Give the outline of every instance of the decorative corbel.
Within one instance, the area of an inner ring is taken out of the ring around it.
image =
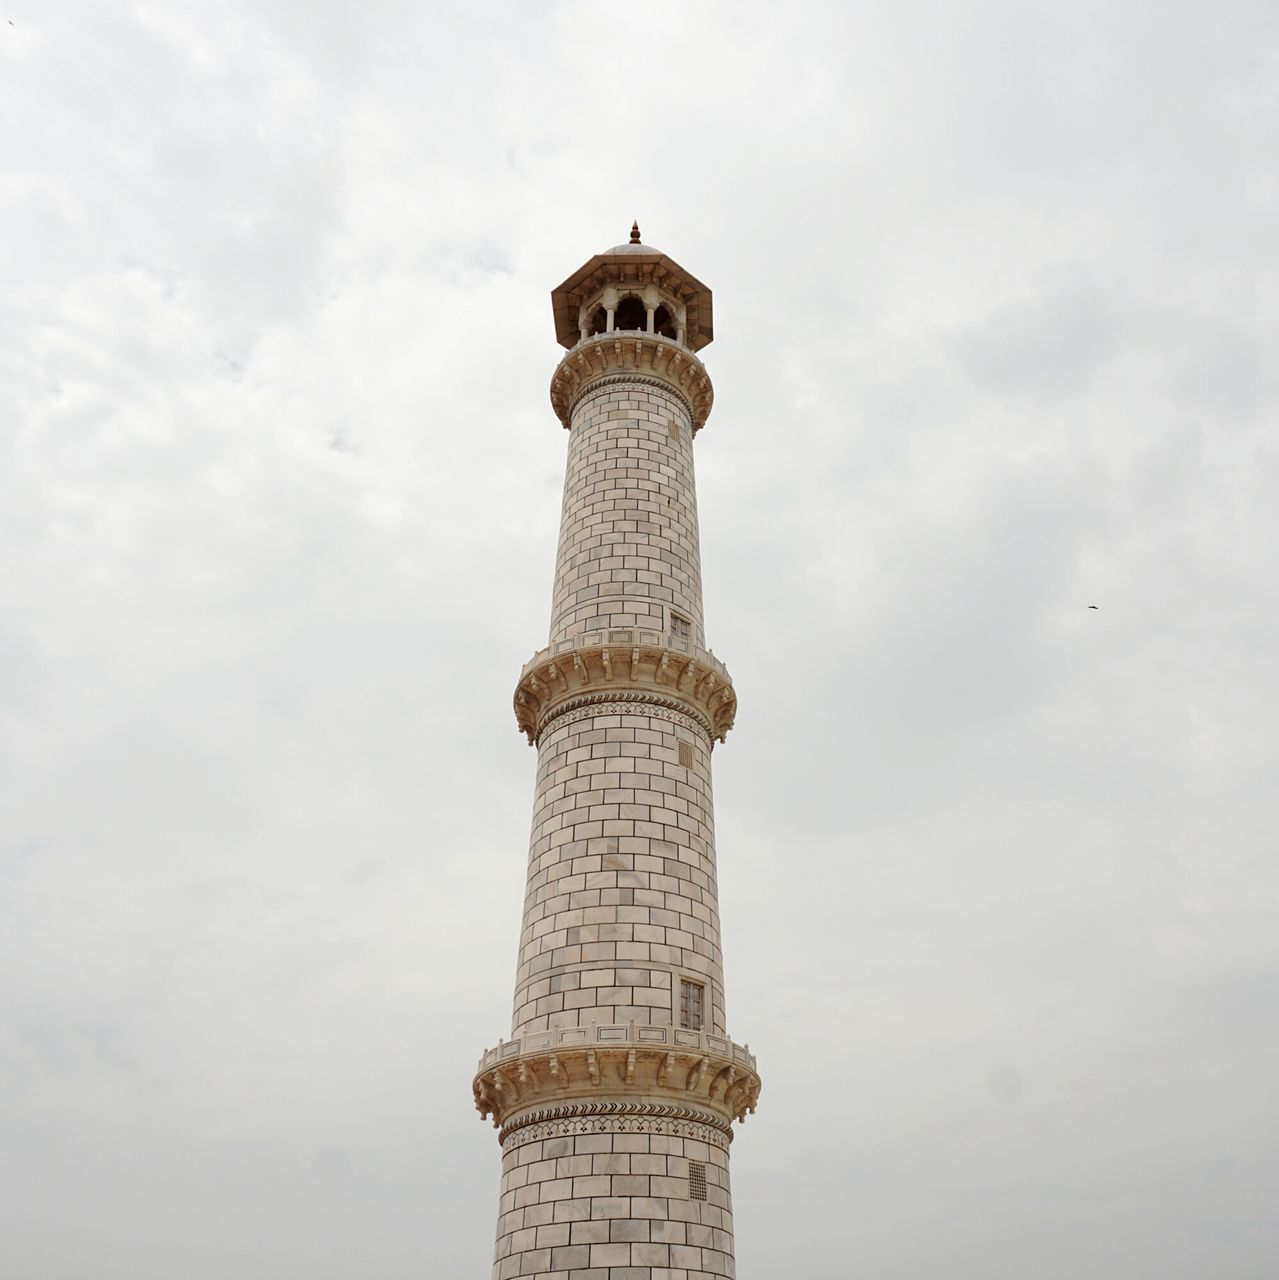
[[[573,652],[573,662],[579,678],[580,683],[583,687],[589,683],[589,673],[582,657],[579,652]]]
[[[590,1049],[587,1053],[587,1066],[592,1084],[596,1086],[600,1085],[600,1069],[594,1049]]]
[[[686,1087],[691,1092],[697,1093],[701,1088],[710,1065],[710,1060],[708,1056],[703,1056],[690,1074]]]
[[[726,1100],[737,1076],[736,1068],[730,1065],[718,1075],[712,1083],[710,1094],[713,1098],[716,1084],[722,1079],[724,1083],[722,1098]]]
[[[634,1081],[637,1056],[636,1050],[631,1048],[627,1055],[625,1069],[624,1081],[629,1087]]]
[[[667,1052],[659,1066],[656,1082],[659,1088],[665,1087],[670,1072],[673,1070],[675,1062],[675,1054],[672,1052]]]
[[[495,1123],[499,1108],[504,1108],[508,1102],[508,1095],[513,1092],[513,1087],[500,1070],[495,1069],[490,1075],[489,1081],[496,1095],[497,1105],[494,1109]]]
[[[521,1062],[519,1072],[519,1080],[522,1089],[535,1094],[540,1091],[539,1081],[534,1071],[527,1062]]]
[[[607,647],[602,650],[602,659],[606,681],[612,681],[613,677],[613,673],[611,653]]]
[[[666,682],[666,677],[670,668],[671,656],[669,651],[664,653],[655,673],[655,679],[657,683],[662,684]]]

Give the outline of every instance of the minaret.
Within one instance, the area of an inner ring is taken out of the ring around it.
[[[752,1054],[727,1036],[712,809],[711,756],[734,722],[737,700],[727,670],[705,645],[692,443],[712,408],[712,385],[696,353],[713,339],[711,291],[669,257],[641,242],[637,224],[627,243],[595,256],[551,293],[557,339],[567,351],[551,379],[551,405],[570,434],[549,641],[524,667],[514,697],[518,725],[539,752],[511,1037],[483,1055],[473,1085],[476,1107],[500,1129],[502,1180],[493,1280],[708,1280],[735,1276],[728,1164],[733,1122],[754,1111],[761,1084]]]

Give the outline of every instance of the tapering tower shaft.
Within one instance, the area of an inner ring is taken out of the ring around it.
[[[600,379],[574,404],[548,660],[562,669],[564,690],[574,704],[542,727],[529,877],[512,1034],[603,1021],[671,1025],[677,1018],[682,978],[705,988],[705,1024],[723,1034],[724,1001],[715,877],[709,734],[675,699],[634,698],[645,665],[667,663],[668,692],[678,693],[678,675],[703,653],[702,614],[690,414],[669,388],[624,373]],[[596,664],[603,680],[595,689],[589,675]]]
[[[538,749],[538,770],[511,1039],[485,1054],[474,1084],[477,1106],[501,1128],[504,1179],[493,1280],[621,1276],[633,1280],[679,1273],[688,1279],[733,1276],[733,1236],[727,1165],[732,1120],[753,1109],[760,1085],[752,1056],[726,1036],[711,792],[711,750],[732,724],[737,702],[726,670],[705,646],[692,443],[710,408],[711,385],[690,343],[710,339],[710,292],[665,256],[634,242],[594,259],[552,295],[566,354],[552,382],[552,402],[571,434],[548,646],[525,665],[514,697],[518,722]]]
[[[656,379],[643,380],[622,369],[614,376],[601,378],[574,404],[552,607],[550,645],[591,632],[629,627],[674,634],[673,628],[704,645],[698,526],[693,464],[693,430],[689,410],[682,397]]]

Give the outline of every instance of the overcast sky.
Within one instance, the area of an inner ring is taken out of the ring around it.
[[[8,0],[0,36],[0,1272],[17,1280],[261,1280],[488,1276],[500,1151],[469,1099],[476,1058],[509,1030],[535,758],[515,728],[510,699],[521,663],[545,642],[566,443],[546,395],[556,357],[548,290],[631,226],[714,289],[716,406],[697,446],[708,640],[734,673],[741,712],[714,764],[730,1032],[758,1053],[765,1092],[732,1150],[740,1275],[922,1280],[1272,1280],[1279,1268],[1279,746],[1279,380],[1279,9],[1272,0],[893,3],[487,3]]]

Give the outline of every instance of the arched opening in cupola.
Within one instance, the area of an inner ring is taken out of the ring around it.
[[[676,331],[673,319],[667,307],[663,305],[656,309],[654,317],[654,329],[656,333],[673,340],[676,336]]]
[[[633,296],[629,296],[621,301],[615,311],[614,326],[615,330],[628,331],[641,331],[647,329],[647,311],[641,299]]]
[[[606,333],[607,329],[607,313],[604,306],[597,308],[592,317],[590,332],[593,335]]]

